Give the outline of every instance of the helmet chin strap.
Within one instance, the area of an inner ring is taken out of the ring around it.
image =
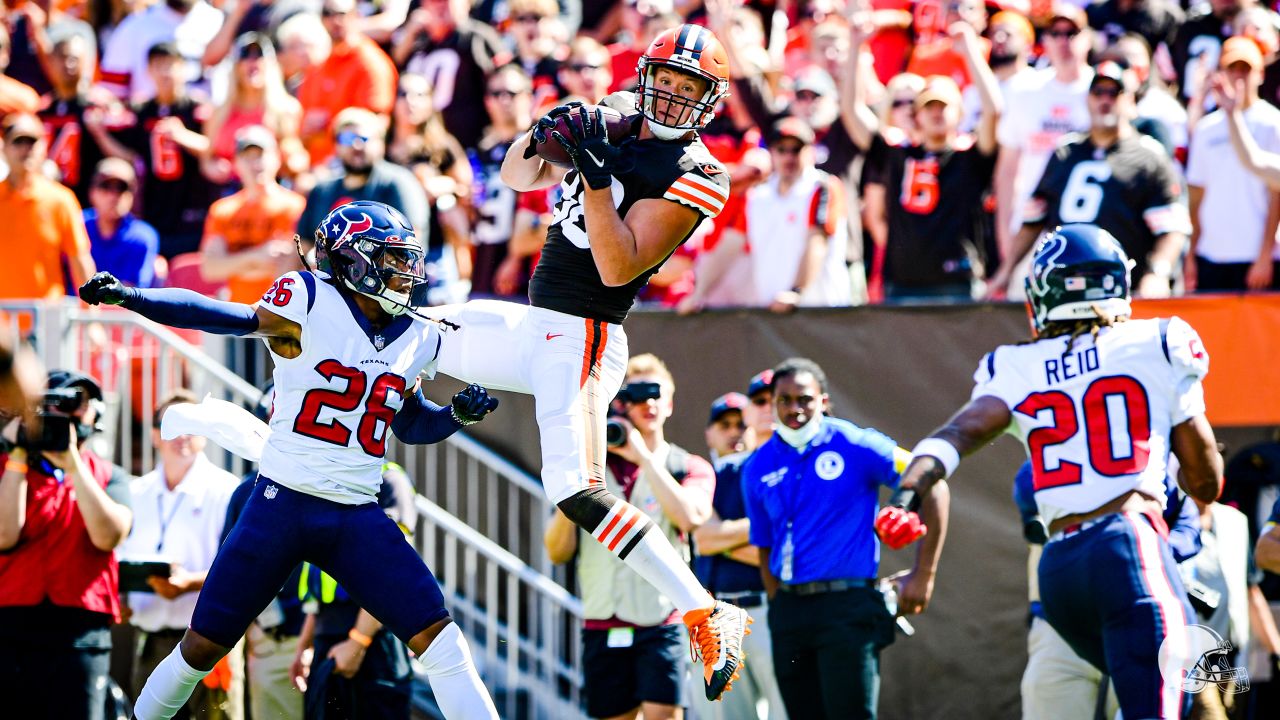
[[[660,124],[646,116],[645,120],[650,130],[658,139],[665,140],[675,140],[679,139],[692,130],[692,128],[675,128]]]

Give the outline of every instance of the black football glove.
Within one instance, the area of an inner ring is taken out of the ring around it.
[[[477,384],[472,384],[452,398],[451,413],[455,421],[464,426],[479,422],[488,414],[498,407],[499,402],[498,398],[489,396],[487,389]]]
[[[624,157],[627,144],[615,145],[609,141],[607,129],[603,121],[602,112],[598,109],[592,112],[580,106],[581,129],[573,122],[568,123],[573,139],[566,138],[558,131],[552,131],[552,137],[565,149],[576,169],[590,188],[597,190],[607,189],[611,186],[614,171],[619,170]]]
[[[556,126],[556,118],[568,114],[584,104],[579,101],[573,101],[555,107],[536,122],[532,129],[530,141],[523,155],[526,160],[536,156],[536,146],[547,141],[547,132]]]
[[[90,305],[106,304],[111,305],[121,305],[138,293],[136,289],[126,287],[114,276],[108,272],[98,272],[78,289],[79,298]]]

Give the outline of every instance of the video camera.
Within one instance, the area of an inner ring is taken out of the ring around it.
[[[72,428],[78,425],[75,415],[88,400],[85,390],[79,386],[47,389],[37,409],[38,433],[24,426],[20,427],[18,437],[18,444],[31,453],[43,451],[63,451],[69,449],[72,438]]]
[[[615,397],[615,402],[627,405],[639,403],[661,398],[661,384],[653,382],[625,383],[620,389]],[[609,418],[606,422],[606,446],[617,448],[626,445],[630,424],[622,418],[622,413],[611,406],[609,412]]]

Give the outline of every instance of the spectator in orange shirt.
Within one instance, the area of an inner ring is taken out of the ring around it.
[[[276,277],[301,267],[292,237],[295,225],[305,205],[305,197],[279,185],[276,180],[281,163],[275,136],[263,126],[246,126],[237,135],[234,168],[244,188],[230,196],[216,201],[209,209],[201,251],[204,255],[202,273],[208,281],[227,281],[231,301],[250,304],[257,300]]]
[[[10,58],[10,38],[4,26],[0,24],[0,117],[16,112],[34,113],[39,107],[39,97],[36,91],[23,83],[4,74],[8,67]]]
[[[14,113],[6,117],[1,126],[4,143],[3,154],[9,169],[8,177],[0,185],[0,217],[5,217],[5,231],[0,236],[0,252],[13,267],[19,268],[0,289],[0,299],[55,299],[63,295],[65,286],[77,287],[95,273],[80,206],[71,190],[41,174],[41,168],[47,157],[47,145],[43,124],[31,113]],[[64,261],[71,278],[64,278]]]
[[[378,45],[358,29],[360,19],[354,0],[325,0],[322,7],[322,22],[332,41],[332,50],[324,63],[308,71],[298,89],[297,95],[303,109],[301,135],[313,167],[327,161],[334,152],[332,123],[338,112],[347,107],[361,107],[383,115],[391,114],[395,101],[398,78],[396,69],[391,59]]]

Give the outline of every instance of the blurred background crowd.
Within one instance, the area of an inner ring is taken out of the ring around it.
[[[378,199],[402,208],[429,241],[434,302],[523,295],[556,206],[558,188],[517,194],[497,177],[505,150],[539,115],[570,98],[592,102],[635,85],[635,63],[657,32],[684,21],[707,24],[729,48],[733,89],[701,139],[732,175],[733,199],[658,272],[641,302],[686,312],[725,306],[836,306],[875,302],[949,302],[1018,297],[1023,282],[1017,267],[1036,229],[1059,222],[1096,222],[1116,235],[1137,263],[1133,283],[1142,296],[1273,287],[1278,194],[1238,164],[1212,86],[1221,78],[1241,84],[1245,121],[1263,149],[1280,150],[1278,14],[1253,0],[1218,0],[1185,6],[1171,0],[1107,0],[1087,5],[1039,0],[275,0],[6,0],[0,35],[0,102],[4,143],[0,211],[10,229],[0,240],[5,255],[33,269],[0,290],[7,299],[57,297],[98,269],[139,286],[183,286],[252,303],[275,276],[299,266],[293,235],[309,238],[323,213],[349,199]]]

